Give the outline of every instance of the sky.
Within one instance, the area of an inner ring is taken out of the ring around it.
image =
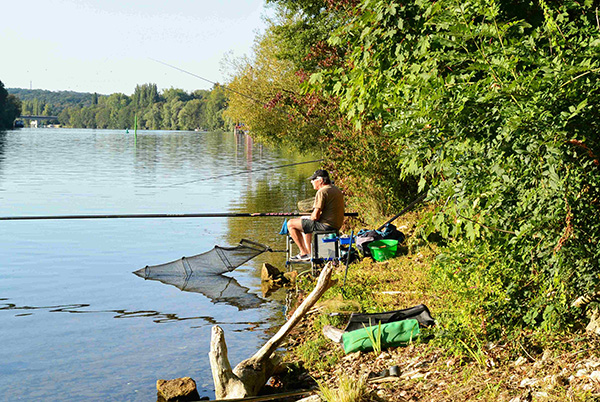
[[[23,0],[3,2],[0,14],[0,79],[6,88],[27,88],[57,91],[64,90],[105,94],[120,92],[131,96],[137,84],[154,83],[161,89],[180,88],[190,92],[197,89],[210,89],[212,84],[153,61],[158,60],[215,82],[225,83],[229,69],[224,61],[226,53],[238,57],[250,54],[254,39],[265,27],[264,17],[267,12],[264,0],[75,0]]]

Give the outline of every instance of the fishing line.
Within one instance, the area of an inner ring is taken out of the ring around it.
[[[215,85],[218,85],[222,88],[229,91],[251,100],[263,106],[267,106],[267,103],[261,101],[249,95],[220,84],[198,75],[175,66],[159,60],[149,57],[149,59],[174,69],[181,72]],[[291,115],[280,106],[275,106],[271,109],[288,116]],[[306,116],[304,116],[304,121],[310,126],[318,128],[316,129],[321,129],[321,127],[314,123],[310,122]]]
[[[238,175],[243,174],[275,169],[293,166],[312,163],[322,162],[325,159],[319,159],[310,161],[294,163],[276,166],[249,170],[241,172],[226,174],[215,176],[189,181],[168,185],[162,188],[165,188],[187,184],[216,179]]]
[[[224,89],[232,92],[251,100],[260,104],[264,105],[265,103],[258,100],[249,95],[240,92],[230,88],[228,86],[222,85],[218,83],[193,73],[180,68],[162,61],[149,57],[149,59],[184,73],[212,84],[217,85]]]

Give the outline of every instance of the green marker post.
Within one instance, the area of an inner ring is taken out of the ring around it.
[[[134,117],[134,145],[136,145],[137,141],[137,114],[135,114]]]

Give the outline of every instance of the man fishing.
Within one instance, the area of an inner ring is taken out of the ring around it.
[[[290,261],[310,261],[312,233],[316,231],[326,231],[339,230],[343,223],[345,210],[344,203],[344,198],[341,190],[333,185],[327,171],[319,169],[309,178],[313,187],[317,191],[313,205],[313,209],[310,217],[295,218],[288,221],[287,227],[292,238],[298,247],[300,252],[295,256],[291,257]]]

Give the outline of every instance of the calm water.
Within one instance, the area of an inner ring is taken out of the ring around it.
[[[193,219],[148,219],[0,221],[0,395],[8,400],[154,400],[156,395],[155,380],[189,376],[196,380],[200,396],[214,396],[208,356],[211,325],[218,324],[224,327],[232,366],[253,353],[269,338],[264,332],[282,320],[281,292],[264,301],[259,308],[241,310],[233,304],[211,302],[206,296],[154,281],[146,281],[132,274],[134,270],[207,251],[215,245],[235,245],[243,237],[277,248],[284,248],[283,238],[277,234],[282,224],[282,218],[197,218]],[[249,138],[226,133],[162,132],[139,132],[136,147],[131,134],[112,130],[25,129],[0,133],[0,216],[21,215],[225,212],[276,212],[294,210],[297,201],[314,195],[306,178],[317,167],[312,164],[256,172],[263,168],[302,161],[288,152],[254,146]],[[261,298],[259,267],[266,259],[282,267],[283,254],[265,254],[230,274],[238,286]],[[251,170],[255,172],[209,180],[215,176]]]

